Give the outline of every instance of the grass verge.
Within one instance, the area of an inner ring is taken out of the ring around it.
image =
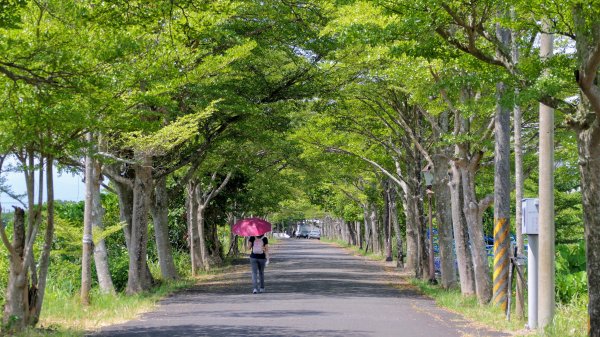
[[[189,288],[196,284],[207,283],[236,268],[229,260],[223,267],[214,267],[211,271],[192,278],[188,278],[174,282],[164,282],[144,293],[129,296],[124,294],[106,295],[100,294],[95,288],[90,295],[92,303],[88,306],[82,305],[78,294],[73,294],[62,292],[48,292],[45,297],[41,320],[37,328],[24,331],[15,337],[80,337],[97,330],[105,326],[122,323],[136,318],[146,312],[153,310],[161,299],[179,290]]]
[[[445,290],[437,286],[431,285],[424,281],[416,280],[412,279],[412,284],[416,286],[426,295],[434,299],[438,305],[451,311],[460,314],[469,319],[483,324],[492,328],[508,332],[515,336],[542,337],[580,337],[587,336],[586,326],[587,318],[586,299],[577,299],[568,304],[559,304],[557,307],[554,322],[545,329],[545,333],[536,330],[532,331],[525,329],[526,320],[518,319],[514,316],[514,308],[513,306],[511,321],[507,321],[503,311],[499,308],[492,305],[480,305],[474,296],[467,297],[463,296],[458,289]]]
[[[347,242],[340,240],[335,240],[327,239],[321,236],[321,242],[327,243],[331,243],[346,249],[352,251],[354,255],[363,256],[371,260],[382,261],[386,258],[380,254],[375,253],[371,252],[366,252],[358,247],[354,245],[348,244]]]
[[[82,305],[79,294],[50,293],[46,296],[40,322],[40,332],[51,332],[50,336],[64,336],[57,333],[65,332],[65,336],[81,336],[87,331],[92,331],[107,325],[122,323],[135,318],[141,314],[152,310],[160,299],[180,289],[189,287],[194,284],[194,280],[188,279],[180,281],[164,283],[144,293],[129,296],[124,294],[108,295],[101,294],[95,289],[90,295],[91,304],[87,306]]]
[[[587,331],[587,298],[577,298],[566,304],[557,304],[554,321],[543,332],[538,330],[532,331],[525,328],[527,321],[523,319],[517,319],[514,315],[514,300],[513,302],[511,322],[505,319],[505,315],[501,309],[492,305],[480,306],[475,296],[467,297],[463,296],[458,289],[446,290],[437,285],[432,285],[425,281],[411,279],[410,283],[415,286],[424,294],[434,299],[439,306],[463,316],[472,321],[497,330],[501,330],[516,336],[539,337],[583,337],[588,336]],[[332,243],[351,251],[356,255],[364,256],[372,260],[383,261],[384,257],[378,254],[366,253],[357,247],[340,240],[330,240],[321,238],[323,242]]]

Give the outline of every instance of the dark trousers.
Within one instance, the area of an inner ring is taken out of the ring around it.
[[[252,276],[253,288],[257,290],[259,289],[259,284],[261,289],[265,287],[264,284],[264,271],[266,263],[266,259],[262,259],[250,258],[252,272]]]

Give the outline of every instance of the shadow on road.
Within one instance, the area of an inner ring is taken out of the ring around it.
[[[352,331],[329,330],[325,329],[311,330],[308,336],[306,330],[283,327],[274,327],[264,328],[253,326],[210,325],[177,325],[175,326],[167,326],[156,328],[141,328],[134,331],[126,331],[114,332],[109,336],[120,337],[145,337],[149,336],[164,337],[179,337],[202,336],[219,337],[242,336],[251,336],[272,337],[279,336],[302,337],[311,336],[334,337],[361,337],[366,336],[364,333]]]
[[[271,263],[266,270],[266,294],[252,295],[250,268],[239,267],[222,276],[222,280],[197,285],[163,300],[156,311],[144,315],[138,320],[105,328],[95,336],[163,336],[168,337],[191,336],[322,336],[326,337],[343,336],[349,337],[360,336],[428,336],[458,337],[467,335],[480,336],[504,336],[508,335],[469,325],[460,316],[438,309],[432,301],[409,289],[401,289],[390,286],[393,277],[384,271],[383,265],[349,254],[343,250],[317,241],[288,239],[273,246]],[[249,264],[246,258],[241,263]]]

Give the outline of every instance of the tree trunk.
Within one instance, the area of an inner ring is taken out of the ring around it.
[[[347,244],[350,244],[350,240],[348,234],[347,228],[347,224],[344,219],[340,219],[340,232],[342,240],[343,241]]]
[[[523,191],[524,187],[523,166],[522,129],[522,112],[519,105],[515,104],[513,109],[514,147],[515,169],[515,196],[516,204],[515,223],[517,251],[517,256],[524,256],[524,238],[522,232],[522,200],[524,195]],[[522,266],[518,264],[516,266],[517,271],[516,286],[515,315],[517,319],[524,319],[524,300],[525,280],[518,275],[524,275],[524,271]],[[511,50],[514,64],[517,64],[519,57],[518,34],[516,30],[512,30],[511,45]],[[514,7],[511,11],[511,17],[515,17]],[[515,96],[518,96],[519,90],[515,88]],[[509,293],[512,291],[509,288]]]
[[[347,237],[347,243],[350,245],[354,245],[355,243],[354,241],[353,226],[352,222],[346,221],[344,221],[344,224]]]
[[[153,221],[156,244],[161,272],[162,278],[165,280],[175,280],[179,278],[175,265],[172,252],[172,247],[169,239],[168,216],[168,196],[165,176],[156,180],[155,185],[154,193],[152,194],[151,211]]]
[[[459,203],[461,206],[461,210],[460,215],[462,219],[461,222],[461,231],[463,239],[463,242],[465,242],[465,251],[467,270],[468,275],[471,281],[473,291],[472,294],[476,294],[475,287],[475,273],[473,259],[472,251],[469,247],[469,243],[471,240],[469,233],[466,216],[464,212],[465,202],[464,194],[460,193],[459,197],[460,199]],[[461,192],[463,189],[463,183],[461,179],[460,184]]]
[[[400,225],[398,220],[397,205],[397,190],[395,185],[392,184],[390,194],[390,219],[392,223],[392,227],[394,231],[396,239],[397,253],[397,267],[404,269],[404,261],[403,246],[402,233],[400,229]]]
[[[113,180],[118,197],[119,203],[120,221],[125,223],[123,229],[126,245],[129,250],[131,238],[132,218],[134,204],[134,198],[133,189],[126,185],[117,181]]]
[[[354,223],[356,236],[357,238],[357,243],[360,250],[362,250],[364,246],[363,241],[363,236],[361,230],[362,226],[360,221],[355,221]]]
[[[580,122],[577,126],[578,146],[585,229],[589,302],[588,306],[589,322],[589,329],[588,336],[593,337],[600,337],[600,252],[598,248],[600,244],[600,151],[600,89],[598,85],[600,61],[600,51],[598,47],[600,43],[600,25],[596,17],[587,17],[585,3],[576,3],[571,8],[576,36],[576,46],[578,59],[577,82],[585,98],[580,106],[579,115]]]
[[[415,214],[414,198],[405,191],[403,200],[406,222],[406,263],[404,269],[416,276],[418,275],[417,270],[419,257],[418,250],[418,229],[420,218],[417,222],[415,219],[418,218]]]
[[[230,237],[229,235],[230,243],[230,248],[228,251],[228,255],[231,256],[238,257],[239,253],[238,236],[231,231],[230,232]],[[231,230],[236,222],[236,218],[233,214],[232,212],[229,212],[227,216],[228,224]],[[292,235],[289,236],[292,237]]]
[[[453,247],[453,243],[452,208],[449,184],[448,167],[448,163],[440,156],[436,156],[434,163],[434,180],[433,189],[436,200],[435,204],[435,208],[438,221],[438,242],[440,258],[441,280],[442,287],[446,289],[454,286],[457,282],[456,275],[456,258]]]
[[[44,297],[49,266],[50,264],[50,256],[54,234],[54,199],[53,170],[53,158],[48,156],[46,166],[47,201],[46,204],[47,219],[46,224],[46,232],[44,238],[44,244],[41,256],[39,262],[39,267],[37,284],[35,285],[36,289],[33,293],[34,299],[30,299],[30,303],[35,303],[35,307],[30,309],[30,313],[29,322],[31,326],[35,326],[38,322],[40,317]]]
[[[423,154],[419,151],[416,142],[410,146],[411,156],[407,163],[407,172],[412,175],[411,179],[412,183],[409,185],[414,189],[413,193],[415,199],[416,213],[415,213],[418,218],[418,239],[419,261],[418,270],[422,279],[426,280],[429,279],[429,253],[427,247],[427,223],[424,216],[425,183],[422,178]],[[412,109],[414,118],[413,122],[415,130],[415,136],[419,144],[424,141],[421,134],[422,130],[421,124],[423,117],[416,112],[416,109]]]
[[[387,262],[393,261],[392,255],[391,224],[391,210],[390,201],[391,187],[393,183],[386,179],[382,183],[383,191],[384,207],[383,218],[384,240],[384,251]]]
[[[9,245],[10,259],[8,282],[6,292],[3,319],[3,324],[7,327],[9,332],[14,332],[23,330],[28,320],[29,309],[27,268],[25,264],[25,248],[26,244],[25,237],[25,217],[23,209],[15,207],[13,229],[13,243],[4,242]],[[6,238],[3,228],[3,239]]]
[[[349,244],[355,246],[357,246],[358,245],[356,232],[355,229],[355,223],[353,222],[347,222],[346,224],[348,232],[349,238]]]
[[[22,164],[27,166],[24,171],[26,178],[28,204],[27,213],[27,222],[26,243],[30,242],[31,238],[35,237],[34,232],[38,229],[41,222],[42,216],[41,212],[43,191],[42,190],[43,184],[40,183],[40,189],[38,194],[39,200],[37,206],[35,203],[35,159],[33,151],[28,150],[26,162]],[[32,257],[27,261],[27,266],[30,270],[28,287],[32,286],[32,294],[35,290],[35,286],[37,283],[37,271],[35,261],[35,252],[31,251]],[[38,181],[42,183],[43,179],[42,169],[40,169],[40,175]],[[34,298],[29,298],[30,304],[33,299]],[[31,309],[34,305],[29,305]]]
[[[600,247],[600,175],[600,118],[596,117],[593,123],[586,129],[578,130],[578,143],[580,168],[584,215],[586,246],[588,287],[589,301],[588,307],[589,321],[589,336],[594,337],[600,337],[600,252],[597,247]]]
[[[208,253],[206,245],[205,228],[204,220],[205,206],[199,203],[197,207],[196,223],[199,242],[198,250],[199,250],[200,259],[199,263],[201,268],[206,271],[209,271],[210,267],[208,259]]]
[[[368,205],[364,205],[363,207],[362,205],[363,211],[363,218],[365,234],[365,253],[367,253],[370,247],[372,251],[372,243],[371,226],[369,214]]]
[[[214,242],[213,249],[213,253],[218,253],[218,255],[220,260],[220,251],[217,234],[216,236],[217,228],[213,228],[214,232],[205,231],[205,221],[204,217],[206,209],[214,197],[220,193],[230,180],[233,173],[229,172],[220,184],[216,185],[217,172],[213,172],[211,179],[205,190],[202,189],[202,185],[198,183],[195,184],[195,191],[198,204],[197,209],[197,225],[200,244],[200,253],[203,267],[207,272],[210,267],[209,255],[206,239],[207,237],[211,237]]]
[[[419,198],[415,197],[413,207],[415,207],[415,214],[419,219],[414,221],[418,224],[417,231],[417,248],[418,252],[417,267],[417,273],[416,277],[426,280],[429,279],[429,275],[428,271],[429,265],[427,245],[427,234],[426,236],[427,227],[426,223],[422,209],[422,203]]]
[[[83,305],[85,306],[89,305],[89,295],[91,287],[91,266],[93,238],[92,235],[93,210],[94,184],[94,163],[92,158],[92,154],[88,152],[85,158],[85,190],[84,213],[84,217],[82,253],[81,284],[80,298]],[[86,139],[90,144],[92,141],[92,137],[91,133],[87,133]]]
[[[461,186],[460,179],[460,173],[456,163],[452,161],[451,166],[452,173],[450,182],[449,182],[454,235],[457,261],[461,291],[462,295],[470,296],[475,294],[475,286],[472,265],[472,261],[469,257],[471,256],[468,247],[468,236],[462,210]]]
[[[486,202],[478,203],[475,195],[474,172],[475,168],[471,167],[460,167],[463,188],[464,204],[464,213],[467,221],[467,225],[470,241],[471,254],[473,259],[475,282],[475,287],[478,300],[480,304],[487,304],[490,300],[492,295],[491,282],[487,255],[485,247],[482,219],[483,212],[487,206]],[[488,195],[487,199],[490,199]]]
[[[137,294],[150,288],[153,282],[152,278],[147,271],[147,262],[146,258],[147,252],[148,230],[148,213],[150,201],[150,196],[152,192],[152,175],[151,158],[145,154],[137,155],[140,164],[136,165],[135,176],[133,187],[133,209],[131,229],[131,236],[129,248],[129,266],[128,281],[126,293],[131,294]]]
[[[114,294],[115,290],[109,268],[108,255],[105,240],[103,239],[96,239],[96,242],[94,246],[94,258],[100,291],[104,294]],[[96,160],[94,167],[93,192],[93,208],[92,212],[93,228],[96,228],[100,233],[104,228],[103,221],[104,211],[101,200],[100,187],[102,178],[100,166]]]
[[[192,275],[197,275],[198,271],[202,269],[202,261],[199,248],[200,246],[198,231],[197,221],[198,203],[196,197],[196,184],[192,179],[188,183],[186,203],[187,207],[188,236],[190,252]]]
[[[375,204],[369,204],[369,216],[371,227],[371,234],[373,246],[373,252],[377,254],[382,254],[380,241],[381,241],[379,230],[379,225],[377,207]]]
[[[210,255],[210,263],[212,264],[219,265],[223,263],[222,249],[221,242],[218,235],[218,227],[216,223],[208,227],[210,235],[208,236],[211,238],[209,242],[208,251]]]
[[[134,202],[135,198],[134,193],[133,183],[130,185],[114,180],[113,180],[119,201],[120,220],[126,224],[123,228],[125,239],[125,243],[129,253],[131,251],[131,241],[134,218]],[[144,277],[153,283],[153,279],[146,261],[145,266]],[[134,170],[127,172],[128,177],[126,178],[135,181],[135,175]]]
[[[572,7],[574,26],[577,36],[576,42],[578,59],[578,84],[585,98],[579,112],[582,123],[577,125],[578,145],[585,228],[589,303],[588,307],[589,321],[589,337],[600,337],[600,250],[600,200],[600,141],[600,90],[598,86],[599,53],[598,46],[600,42],[600,26],[597,20],[593,21],[589,32],[590,23],[586,19],[584,5],[579,3]]]

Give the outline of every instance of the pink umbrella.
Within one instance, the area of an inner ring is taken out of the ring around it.
[[[237,221],[232,228],[232,233],[242,236],[258,236],[266,233],[272,230],[272,225],[265,220],[258,218],[247,218]]]

